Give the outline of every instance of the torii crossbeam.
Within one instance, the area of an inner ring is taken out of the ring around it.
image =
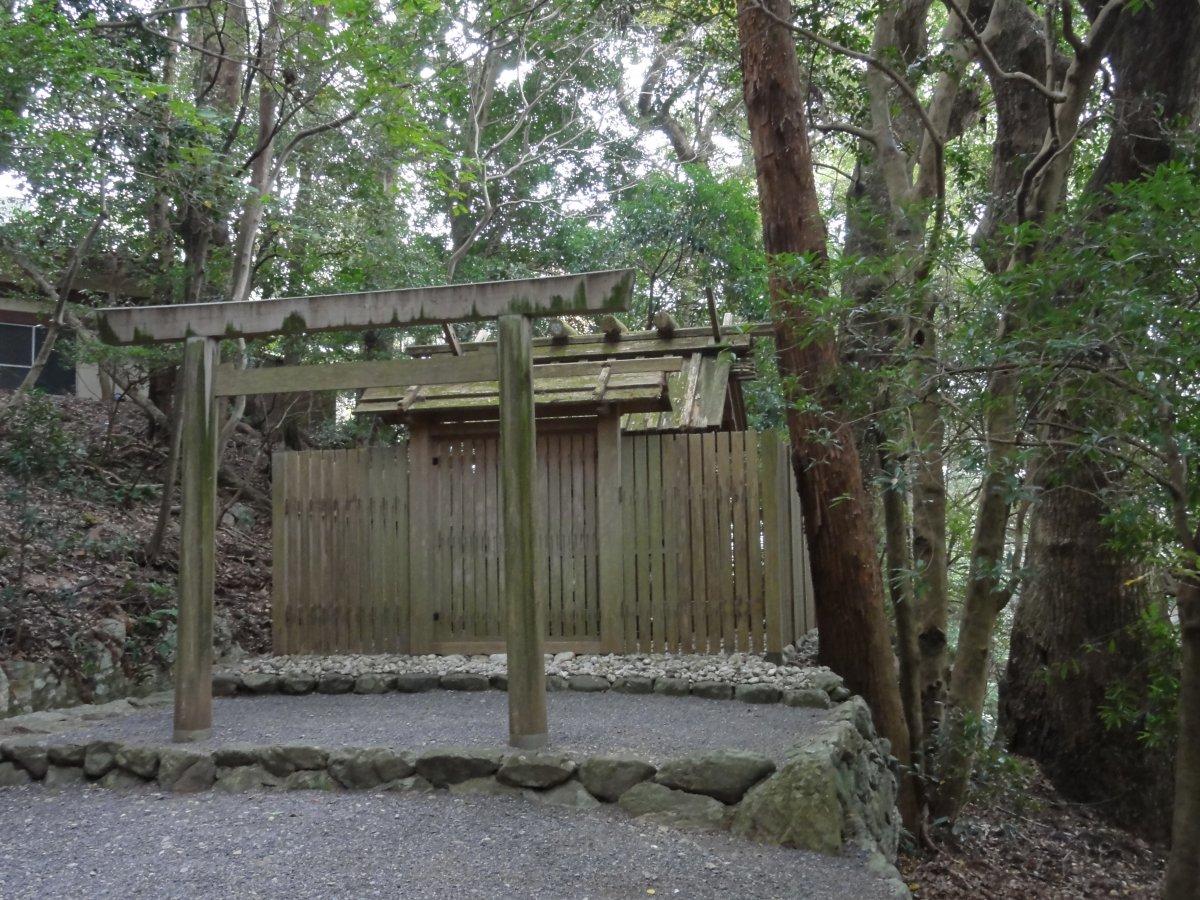
[[[217,448],[220,425],[218,397],[229,393],[217,384],[220,339],[497,319],[499,330],[495,367],[500,381],[500,449],[507,618],[509,741],[515,748],[536,749],[548,743],[543,650],[545,613],[534,598],[534,522],[535,430],[532,375],[531,318],[540,316],[599,315],[627,310],[632,295],[634,270],[616,270],[531,279],[268,300],[104,309],[95,313],[102,340],[117,345],[185,341],[182,371],[182,496],[174,718],[175,741],[207,740],[212,730],[212,612],[215,566]],[[407,383],[467,381],[478,375],[478,358],[405,362]],[[332,381],[342,389],[378,386],[379,367],[344,368]],[[288,392],[295,388],[276,383],[269,392]]]

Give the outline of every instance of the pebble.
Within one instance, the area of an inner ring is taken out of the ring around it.
[[[763,685],[784,690],[820,689],[835,690],[842,680],[828,669],[810,664],[815,654],[815,633],[801,641],[802,648],[786,647],[782,665],[766,661],[763,656],[751,653],[703,654],[642,653],[627,655],[578,654],[568,651],[546,655],[546,674],[567,679],[578,676],[593,676],[613,683],[629,678],[676,679],[686,682],[722,682],[733,685]],[[427,673],[437,677],[467,675],[501,678],[507,675],[507,657],[502,652],[488,655],[395,655],[269,656],[243,658],[230,670],[239,674],[306,676],[319,680],[339,676],[354,678],[365,674],[380,675]]]

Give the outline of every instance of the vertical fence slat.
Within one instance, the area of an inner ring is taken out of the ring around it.
[[[622,491],[623,450],[619,416],[611,414],[601,418],[597,431],[595,492],[596,498],[596,531],[598,571],[597,600],[599,611],[599,631],[603,651],[609,653],[625,652],[623,595],[624,579],[624,520],[621,495]]]
[[[705,506],[703,460],[703,435],[688,434],[683,437],[687,445],[689,497],[689,540],[691,560],[691,602],[695,652],[709,652],[710,646],[706,602],[707,593],[705,539]]]
[[[760,452],[759,437],[756,432],[748,431],[744,433],[745,451],[745,476],[747,544],[744,555],[747,567],[747,579],[749,598],[750,633],[752,644],[751,651],[765,653],[765,619],[762,539],[763,531],[761,501],[759,486]]]
[[[637,440],[630,436],[621,436],[620,441],[620,490],[622,497],[620,504],[620,516],[622,520],[622,549],[623,571],[622,615],[625,638],[624,645],[625,653],[637,653],[637,482],[634,477],[635,469],[635,457],[638,449]]]
[[[663,551],[663,527],[662,437],[657,434],[650,434],[647,440],[646,467],[647,477],[648,539],[647,543],[651,606],[652,642],[655,650],[661,653],[665,646],[666,630],[666,610],[664,586]]]
[[[738,651],[745,652],[749,650],[750,624],[748,545],[746,526],[746,514],[745,477],[746,467],[744,435],[740,432],[733,432],[729,434],[730,448],[730,489],[732,496],[732,520],[731,524],[734,603],[734,618]]]

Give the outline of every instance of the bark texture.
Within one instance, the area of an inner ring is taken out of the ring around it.
[[[1137,738],[1137,727],[1110,731],[1100,719],[1108,688],[1120,682],[1137,691],[1143,679],[1141,664],[1147,652],[1137,626],[1146,600],[1128,585],[1135,576],[1107,548],[1112,535],[1102,520],[1109,509],[1103,494],[1113,488],[1097,465],[1070,459],[1069,453],[1048,453],[1039,469],[1038,498],[1032,513],[1028,560],[1030,575],[1015,615],[1005,682],[1001,686],[1001,726],[1013,751],[1037,758],[1056,787],[1068,797],[1097,805],[1097,809],[1119,823],[1159,838],[1165,837],[1168,823],[1162,812],[1171,800],[1170,760],[1163,754],[1149,751]],[[1194,119],[1200,92],[1200,6],[1191,0],[1166,0],[1125,16],[1110,46],[1109,61],[1114,73],[1113,128],[1106,151],[1089,184],[1090,192],[1100,193],[1112,185],[1140,178],[1171,157],[1173,126]],[[1071,408],[1073,425],[1097,424],[1116,411],[1109,409],[1083,410],[1076,401]],[[1115,653],[1105,649],[1115,640]]]
[[[1109,687],[1119,681],[1138,689],[1145,650],[1136,627],[1145,604],[1141,593],[1125,585],[1136,574],[1109,546],[1112,535],[1102,520],[1108,508],[1102,494],[1110,485],[1097,464],[1070,463],[1058,453],[1044,464],[1029,534],[1028,561],[1032,574],[1015,613],[1005,680],[1001,687],[1000,712],[1002,729],[1010,750],[1039,760],[1046,775],[1066,797],[1092,804],[1108,817],[1160,839],[1166,836],[1167,818],[1161,813],[1171,802],[1170,766],[1164,755],[1152,753],[1138,739],[1138,726],[1110,731],[1099,717]]]
[[[891,741],[893,753],[905,764],[909,760],[908,736],[901,707],[893,655],[889,639],[873,525],[854,434],[837,412],[842,406],[834,384],[839,365],[832,329],[818,331],[804,300],[824,290],[820,272],[826,257],[826,235],[817,200],[804,111],[805,94],[791,33],[750,0],[738,4],[744,96],[755,159],[766,251],[771,265],[770,292],[781,371],[790,387],[788,425],[809,542],[820,644],[820,661],[841,674],[851,689],[863,695],[872,710],[878,730]],[[763,6],[781,20],[791,15],[787,0],[766,0]],[[827,430],[833,440],[821,440],[820,432]]]
[[[1168,900],[1189,900],[1200,894],[1200,580],[1193,576],[1182,584],[1178,599],[1182,636],[1182,662],[1180,683],[1178,748],[1175,768],[1176,790],[1172,831],[1172,851],[1168,866],[1164,897]],[[1200,552],[1200,533],[1193,538],[1192,553]]]

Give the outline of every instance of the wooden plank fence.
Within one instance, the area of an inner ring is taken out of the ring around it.
[[[786,447],[773,433],[723,432],[602,436],[600,447],[620,447],[619,460],[599,459],[596,432],[540,433],[537,445],[538,570],[535,589],[547,612],[547,650],[701,653],[741,651],[774,652],[815,626],[802,518]],[[277,653],[398,652],[480,653],[503,650],[504,606],[498,442],[494,435],[423,438],[408,446],[275,454],[273,642]],[[600,598],[619,604],[606,614]]]

